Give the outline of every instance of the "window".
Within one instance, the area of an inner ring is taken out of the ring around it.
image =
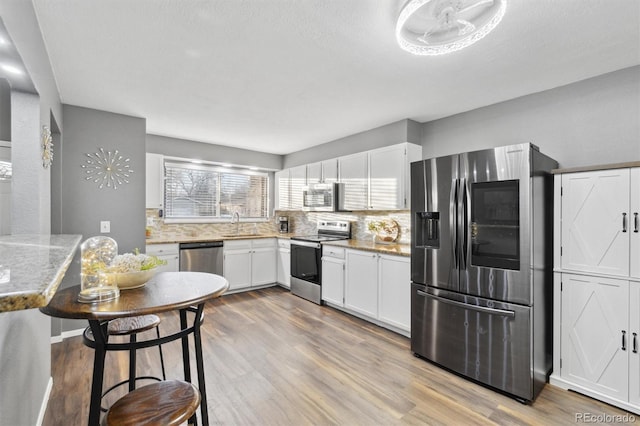
[[[209,165],[198,165],[190,163],[165,162],[165,196],[166,218],[190,220],[197,219],[230,219],[236,211],[244,219],[268,219],[269,182],[267,173],[249,171],[238,168],[226,168]]]

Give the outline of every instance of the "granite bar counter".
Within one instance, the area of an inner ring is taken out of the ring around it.
[[[0,312],[16,311],[42,307],[47,305],[55,293],[74,256],[82,237],[81,235],[8,235],[0,237]]]
[[[400,244],[396,243],[386,244],[377,244],[370,240],[360,240],[353,239],[349,240],[343,240],[323,242],[324,245],[329,245],[352,249],[368,251],[384,254],[395,255],[407,257],[410,257],[411,253],[411,246],[408,244]]]

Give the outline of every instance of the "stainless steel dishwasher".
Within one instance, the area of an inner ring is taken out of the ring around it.
[[[223,275],[223,241],[215,241],[212,242],[181,243],[179,246],[180,250],[179,271],[204,272]]]

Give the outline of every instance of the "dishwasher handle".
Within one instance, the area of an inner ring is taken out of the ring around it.
[[[180,243],[179,246],[180,250],[189,249],[203,249],[210,248],[223,247],[223,241],[211,241],[209,242],[202,242],[184,243]]]

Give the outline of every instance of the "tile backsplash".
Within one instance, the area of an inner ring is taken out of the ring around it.
[[[290,233],[301,235],[308,235],[316,233],[316,223],[320,220],[339,220],[351,222],[352,232],[352,238],[360,240],[371,240],[375,236],[368,228],[368,223],[373,220],[380,220],[384,218],[389,218],[394,220],[398,223],[400,230],[397,242],[410,244],[410,211],[406,210],[400,211],[392,211],[325,212],[281,211],[276,211],[270,221],[264,222],[241,222],[239,226],[239,233],[255,232],[260,233],[278,233],[278,225],[276,220],[278,216],[288,216]],[[151,228],[153,238],[194,237],[215,238],[221,235],[235,233],[237,224],[227,223],[184,223],[180,224],[170,223],[165,223],[163,219],[158,217],[156,209],[146,209],[146,218],[153,218],[154,224]]]

